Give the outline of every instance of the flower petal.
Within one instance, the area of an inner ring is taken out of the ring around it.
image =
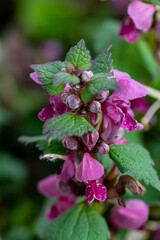
[[[58,184],[59,180],[57,178],[57,174],[52,174],[54,175],[50,175],[40,181],[39,181],[38,185],[38,189],[40,193],[41,193],[45,196],[49,198],[51,198],[64,195],[64,193],[60,191],[59,186],[58,188]]]
[[[61,94],[57,96],[51,95],[50,99],[50,103],[52,104],[54,111],[55,109],[56,116],[59,116],[66,113],[67,112],[71,110],[71,109],[67,107],[67,105],[62,102],[61,98]]]
[[[86,188],[85,192],[86,198],[88,203],[91,204],[94,200],[94,198],[92,188],[89,184]]]
[[[67,182],[72,178],[75,176],[75,165],[74,163],[77,158],[76,155],[77,154],[73,151],[69,151],[67,155],[68,156],[66,161],[64,162],[62,170],[60,176],[59,174],[59,178],[64,182]]]
[[[105,201],[105,200],[107,196],[107,191],[106,187],[102,184],[95,184],[94,189],[94,195],[97,200],[101,201]]]
[[[34,72],[30,74],[30,77],[38,84],[44,84],[37,79],[40,77],[42,76],[40,75],[35,72]]]
[[[53,108],[52,104],[49,104],[40,111],[42,112],[39,112],[38,117],[40,120],[44,122],[51,118],[55,117],[55,110]]]
[[[134,1],[130,3],[128,7],[128,14],[133,21],[137,29],[145,31],[148,31],[151,26],[153,21],[153,17],[155,10],[155,6],[151,4],[144,3],[141,1]]]
[[[136,30],[136,28],[132,20],[133,19],[127,18],[125,22],[122,23],[119,33],[119,37],[124,37],[126,41],[127,42],[132,43],[137,42],[135,41],[139,38],[140,32],[137,28]]]
[[[140,228],[146,221],[147,221],[149,212],[149,207],[143,201],[137,199],[131,200],[130,200],[126,202],[126,207],[118,207],[113,210],[111,215],[111,219],[115,226],[119,228],[134,229],[132,230]]]
[[[122,88],[120,90],[116,90],[112,93],[115,95],[119,97],[123,100],[131,100],[142,97],[146,96],[148,93],[148,91],[143,85],[136,81],[127,77],[129,76],[124,74],[126,73],[122,73],[118,71],[113,71],[117,81],[118,81],[118,85]]]
[[[91,154],[85,153],[82,161],[79,165],[76,174],[76,179],[81,182],[87,181],[94,180],[98,179],[104,175],[104,170],[103,165],[96,160],[89,155]]]
[[[126,129],[126,131],[130,132],[136,130],[140,131],[141,130],[143,129],[143,124],[138,123],[128,112],[126,115],[125,113],[125,119],[122,124],[122,128]]]
[[[109,144],[115,139],[119,132],[119,130],[124,118],[124,115],[120,108],[116,107],[115,105],[108,101],[104,101],[106,102],[102,103],[102,109],[104,121],[104,125],[105,129],[102,133],[101,136],[104,141],[108,144]]]

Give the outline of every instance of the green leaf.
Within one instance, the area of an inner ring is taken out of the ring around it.
[[[91,58],[90,53],[87,49],[85,45],[85,43],[83,39],[81,40],[76,44],[78,45],[76,45],[70,49],[66,56],[66,57],[65,61],[69,62],[75,67],[85,70],[89,69],[91,64]]]
[[[104,50],[92,61],[91,70],[94,74],[99,73],[109,73],[111,71],[112,67],[112,59],[109,57],[111,57],[111,53],[109,51],[111,47],[111,46],[108,48],[107,48]]]
[[[108,172],[110,172],[113,166],[113,161],[109,156],[109,154],[99,155],[101,154],[97,153],[97,160],[103,165],[104,169]]]
[[[97,73],[99,74],[95,74],[90,80],[90,83],[85,87],[83,91],[82,98],[84,102],[88,102],[93,98],[96,93],[99,93],[103,91],[101,90],[118,89],[120,88],[117,83],[117,82],[114,77],[113,73],[108,74],[106,73]]]
[[[107,240],[111,237],[110,236],[109,230],[106,222],[102,216],[95,210],[89,206],[83,203],[75,206],[71,209],[59,217],[52,223],[51,223],[46,232],[47,233],[46,238],[46,240],[100,240]]]
[[[57,140],[53,140],[49,143],[48,144],[47,138],[48,137],[43,135],[41,136],[31,136],[33,137],[27,136],[22,136],[18,139],[20,142],[25,144],[26,145],[34,143],[36,143],[36,147],[41,151],[43,151],[44,154],[50,153],[61,154],[65,154],[65,153],[67,149],[63,146],[61,141]]]
[[[56,154],[62,154],[62,155],[66,153],[67,149],[63,146],[61,141],[57,140],[52,140],[49,144],[46,140],[44,141],[39,141],[36,145],[36,146],[39,150],[43,151],[44,154],[52,153],[53,155],[53,153]]]
[[[72,135],[79,136],[90,131],[94,133],[95,133],[95,129],[93,127],[85,118],[81,116],[75,115],[72,113],[68,113],[58,117],[50,119],[44,124],[44,129],[43,133],[46,134],[48,134],[48,139],[54,139],[56,138],[61,140],[62,139],[66,136],[74,136]]]
[[[156,5],[160,5],[160,0],[147,0],[148,3]]]
[[[64,84],[69,83],[71,84],[71,83],[75,85],[76,84],[80,82],[80,79],[78,77],[65,72],[61,72],[57,74],[54,76],[54,86],[57,86],[61,84],[62,83],[66,83]]]
[[[65,64],[63,62],[59,61],[54,61],[56,62],[51,62],[43,64],[39,64],[31,65],[31,68],[36,71],[39,75],[40,75],[42,76],[38,78],[41,82],[46,84],[51,83],[53,83],[53,79],[56,74],[60,72],[61,72],[62,68],[65,68]]]
[[[130,144],[128,145],[114,145],[110,147],[110,151],[109,154],[110,156],[116,164],[119,169],[122,173],[129,174],[135,178],[139,181],[143,180],[146,185],[150,184],[157,189],[160,190],[160,182],[158,178],[157,174],[155,170],[152,166],[153,162],[148,151],[146,149],[139,145],[135,144]]]
[[[56,87],[53,86],[54,81],[54,77],[57,73],[61,72],[62,68],[65,68],[65,64],[63,62],[59,61],[54,61],[56,62],[50,62],[45,64],[41,64],[31,65],[31,68],[35,70],[41,77],[37,78],[43,83],[42,87],[46,88],[46,89],[50,95],[57,95],[61,94],[65,87],[65,83],[64,85],[63,83]]]
[[[46,136],[42,135],[40,136],[22,136],[18,138],[18,142],[19,141],[24,144],[27,145],[28,144],[37,142],[41,141],[46,140]]]

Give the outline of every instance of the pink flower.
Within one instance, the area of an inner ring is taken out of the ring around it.
[[[79,161],[78,160],[76,154],[76,152],[72,151],[68,151],[66,155],[67,155],[67,158],[63,165],[63,166],[60,176],[59,174],[59,178],[64,182],[67,182],[75,176],[75,162]]]
[[[58,197],[57,201],[50,207],[47,213],[47,218],[52,221],[53,220],[70,208],[75,205],[77,198],[73,195],[68,195],[62,192],[59,187],[59,181],[58,176],[57,174],[53,174],[41,180],[38,184],[38,190],[45,196],[49,198],[51,198]]]
[[[118,134],[119,130],[124,118],[124,115],[121,109],[117,107],[113,104],[107,100],[103,103],[102,104],[102,109],[104,121],[104,126],[105,130],[102,132],[101,136],[104,141],[108,144],[115,140]]]
[[[83,158],[81,162],[78,167],[77,171],[76,172],[76,179],[81,182],[92,181],[92,180],[96,180],[100,178],[104,175],[104,170],[103,165],[93,158],[91,157],[89,153],[85,153]]]
[[[131,131],[138,130],[138,131],[143,129],[143,125],[139,123],[133,118],[133,114],[130,108],[131,104],[129,100],[133,100],[135,99],[144,97],[148,92],[148,91],[143,85],[132,79],[130,77],[127,73],[116,71],[118,70],[112,70],[116,79],[118,83],[121,88],[120,90],[115,90],[111,96],[103,103],[102,104],[102,110],[104,118],[104,122],[105,130],[101,135],[103,139],[106,143],[110,143],[119,139],[124,135],[122,134],[118,134],[119,128],[121,127],[125,129],[129,132]],[[123,118],[119,118],[121,114],[123,114]]]
[[[134,99],[143,97],[147,95],[148,93],[148,91],[143,85],[136,81],[132,79],[131,79],[129,75],[123,72],[121,72],[117,70],[112,70],[114,73],[114,75],[121,89],[119,90],[115,90],[112,94],[117,96],[122,100],[132,100]]]
[[[61,196],[55,204],[53,204],[47,213],[47,218],[51,221],[52,221],[75,205],[77,198],[73,195],[67,195],[65,196]]]
[[[126,21],[122,24],[119,34],[119,36],[124,36],[126,41],[131,43],[135,42],[138,38],[140,34],[140,31],[148,31],[152,24],[153,20],[153,16],[155,12],[155,6],[151,4],[148,4],[137,0],[132,2],[131,2],[128,7],[128,17]]]
[[[143,3],[145,2],[139,1],[138,0],[130,3],[128,7],[128,14],[133,21],[137,29],[145,31],[148,31],[152,24],[153,20],[153,16],[155,12],[155,6],[151,4]]]
[[[120,37],[124,37],[126,41],[127,42],[132,43],[136,41],[139,37],[140,36],[140,32],[135,26],[131,18],[128,17],[125,21],[126,22],[123,22],[120,29],[119,34]]]
[[[136,113],[145,114],[147,111],[149,107],[149,104],[147,100],[145,99],[147,98],[142,97],[144,98],[138,98],[131,101],[131,109]]]
[[[107,196],[107,190],[105,186],[101,183],[101,178],[100,180],[92,181],[85,182],[86,186],[86,190],[85,193],[88,203],[91,204],[94,200],[95,199],[99,200],[100,201],[105,201],[105,200]]]
[[[57,177],[58,175],[56,174],[52,174],[54,175],[50,175],[43,179],[39,181],[38,185],[38,189],[40,193],[41,193],[48,198],[52,198],[57,197],[64,195],[64,193],[60,190],[58,185],[59,183],[59,181]]]
[[[125,118],[122,124],[122,126],[125,130],[126,128],[126,131],[130,132],[136,130],[140,131],[141,130],[143,129],[143,124],[138,123],[129,113],[126,113],[125,116]]]
[[[149,213],[149,207],[143,201],[136,199],[132,200],[130,200],[126,202],[126,207],[118,207],[113,210],[111,214],[111,219],[114,225],[118,228],[134,229],[132,230],[138,229],[147,221]]]
[[[69,111],[71,110],[63,103],[61,99],[61,95],[56,96],[52,95],[51,95],[50,99],[50,103],[44,108],[39,112],[38,116],[40,120],[45,122],[46,121],[51,118],[59,116],[64,114]]]

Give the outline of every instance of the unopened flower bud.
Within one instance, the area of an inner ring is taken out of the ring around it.
[[[109,151],[109,145],[104,142],[103,142],[98,146],[97,150],[98,149],[99,154],[103,155],[108,153]]]
[[[88,82],[93,75],[92,71],[83,71],[82,76],[82,81],[84,82]]]
[[[140,228],[147,220],[148,219],[149,209],[147,205],[147,204],[140,200],[136,199],[132,200],[130,200],[126,202],[126,207],[118,207],[112,211],[111,215],[111,219],[114,225],[118,228],[123,228],[135,230]]]
[[[80,143],[79,142],[78,137],[74,136],[67,136],[63,141],[63,145],[67,148],[71,150],[78,150],[79,148]]]
[[[61,72],[67,72],[66,68],[62,68]]]
[[[61,96],[61,100],[62,100],[65,105],[66,103],[66,101],[68,97],[68,94],[67,93],[63,93]]]
[[[89,105],[89,111],[93,113],[98,113],[96,112],[100,111],[101,107],[101,104],[97,101],[92,101]]]
[[[99,134],[96,130],[96,133],[87,133],[82,136],[82,140],[89,152],[90,151],[91,151],[97,142],[99,138]]]
[[[74,66],[69,62],[65,62],[66,68],[66,72],[72,72],[74,70]]]
[[[109,91],[102,91],[101,93],[97,93],[95,96],[95,99],[99,101],[99,102],[103,102],[107,99],[109,95]]]
[[[73,94],[72,94],[69,96],[68,97],[66,101],[66,103],[68,106],[69,107],[72,109],[77,109],[80,105],[81,101],[79,97]]]

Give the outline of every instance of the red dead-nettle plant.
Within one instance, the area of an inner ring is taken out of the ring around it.
[[[115,203],[121,206],[113,211],[110,218],[117,227],[136,229],[142,226],[148,217],[148,206],[140,200],[125,203],[123,198],[127,187],[133,195],[143,195],[145,192],[145,187],[139,182],[143,181],[146,185],[150,184],[160,191],[160,183],[148,151],[138,144],[129,144],[123,136],[125,130],[129,132],[136,130],[138,131],[143,129],[143,125],[135,120],[133,112],[131,108],[130,100],[143,97],[148,93],[145,87],[131,78],[127,73],[120,72],[117,70],[112,70],[112,64],[111,55],[108,48],[98,55],[95,59],[91,61],[91,57],[89,52],[86,48],[84,40],[81,40],[77,45],[70,49],[64,62],[58,61],[31,66],[34,71],[30,76],[36,82],[46,89],[50,95],[50,102],[38,115],[40,120],[44,121],[43,132],[44,136],[36,137],[21,137],[21,141],[26,142],[37,142],[37,147],[44,152],[40,159],[47,159],[51,161],[64,161],[57,173],[49,176],[39,182],[38,187],[39,191],[47,197],[52,198],[57,197],[57,200],[46,213],[49,220],[53,221],[46,230],[46,240],[53,240],[63,239],[68,240],[73,239],[93,240],[110,239],[110,234],[107,222],[104,218],[109,207],[109,203]],[[95,207],[95,202],[101,202],[101,211],[97,212]]]

